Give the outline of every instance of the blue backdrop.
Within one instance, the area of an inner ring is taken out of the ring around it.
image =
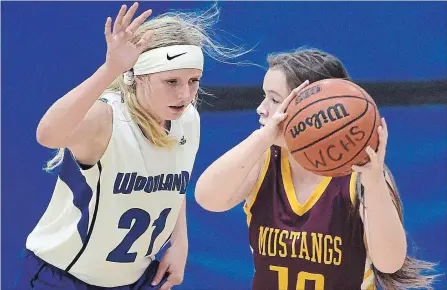
[[[115,16],[121,2],[64,2],[2,2],[2,224],[2,289],[7,287],[18,270],[17,258],[26,238],[44,211],[50,199],[56,177],[43,173],[40,169],[52,153],[35,142],[35,129],[40,118],[53,102],[92,73],[104,61],[105,46],[103,35],[103,25],[107,16]],[[404,81],[446,79],[447,2],[332,2],[223,2],[220,22],[217,27],[231,33],[235,42],[250,47],[258,44],[253,52],[245,58],[263,65],[266,54],[273,51],[289,50],[304,45],[316,47],[329,51],[341,58],[355,81]],[[401,192],[404,205],[405,223],[410,242],[418,247],[417,251],[409,251],[419,258],[440,262],[438,269],[446,273],[446,178],[447,174],[446,135],[447,106],[426,106],[410,107],[381,107],[381,114],[387,118],[390,132],[387,162],[394,173]],[[190,252],[184,284],[176,289],[228,289],[248,289],[253,269],[244,214],[240,207],[225,213],[208,213],[201,209],[193,199],[193,187],[198,176],[211,162],[250,133],[258,124],[254,111],[202,113],[202,142],[188,195],[188,219],[190,243]],[[237,67],[219,64],[207,59],[202,86],[261,86],[264,71],[254,67]],[[152,8],[155,14],[171,9],[184,8],[189,9],[210,7],[210,2],[141,2],[142,9]],[[444,277],[435,289],[444,289],[447,281]]]

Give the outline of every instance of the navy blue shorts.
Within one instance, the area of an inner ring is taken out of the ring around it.
[[[162,285],[167,279],[167,274],[157,286],[152,286],[151,283],[157,271],[159,264],[158,260],[153,261],[138,281],[130,285],[109,288],[90,285],[78,279],[67,272],[47,263],[33,254],[33,252],[26,250],[25,256],[23,261],[22,276],[16,284],[13,289],[18,290],[26,290],[30,289],[37,290],[51,290],[55,289],[74,290],[98,290],[102,289],[125,290],[155,290],[160,289]]]

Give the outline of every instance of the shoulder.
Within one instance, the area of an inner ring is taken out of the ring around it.
[[[105,91],[98,99],[98,103],[104,106],[108,107],[111,113],[113,127],[112,134],[118,129],[120,129],[124,127],[127,128],[131,126],[130,122],[132,118],[129,113],[127,104],[125,103],[121,92],[119,91]]]
[[[123,99],[121,93],[119,92],[104,92],[98,100],[102,102],[110,105],[119,104],[123,103]]]
[[[353,207],[358,201],[361,194],[359,187],[361,186],[359,173],[355,172],[352,172],[348,174],[343,176],[330,177],[330,185],[331,191],[339,195],[347,202]]]
[[[359,199],[361,182],[360,181],[360,177],[358,173],[356,172],[352,172],[349,174],[344,176],[332,178],[333,181],[338,184],[339,187],[342,188],[342,194],[346,199],[350,201],[351,205],[355,205],[358,201]]]

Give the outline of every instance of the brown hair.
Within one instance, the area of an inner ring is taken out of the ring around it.
[[[311,83],[324,79],[333,78],[340,78],[349,80],[348,74],[341,61],[334,56],[330,54],[317,49],[299,49],[289,53],[282,53],[270,54],[267,59],[270,69],[278,69],[284,72],[289,89],[291,90],[297,87],[307,79]],[[388,290],[393,290],[413,288],[418,288],[433,289],[431,285],[438,275],[427,275],[422,272],[429,271],[433,271],[435,264],[417,259],[407,256],[401,269],[392,274],[383,273],[374,268],[375,280],[376,285]],[[358,229],[362,226],[360,216],[360,204],[362,204],[363,188],[358,179],[357,183],[358,187],[356,201],[350,216],[356,221],[353,228],[353,236]],[[391,190],[400,219],[403,223],[403,210],[401,201],[397,190]],[[393,187],[396,188],[392,175],[389,173],[393,183]]]
[[[423,272],[434,272],[435,263],[428,262],[411,257],[407,255],[402,266],[399,270],[392,274],[386,273],[382,273],[373,267],[376,285],[383,287],[383,289],[396,290],[413,288],[434,289],[432,285],[434,281],[439,275],[428,275]],[[356,196],[355,205],[351,214],[351,218],[354,220],[354,230],[360,226],[361,226],[360,213],[360,205],[365,213],[366,208],[363,203],[364,189],[360,181],[360,173],[357,178],[356,187]],[[385,172],[389,175],[392,184],[387,183],[389,189],[392,195],[393,201],[401,221],[403,224],[403,207],[394,178],[389,170],[385,165]]]

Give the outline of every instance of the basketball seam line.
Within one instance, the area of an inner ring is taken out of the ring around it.
[[[325,139],[329,137],[348,126],[362,118],[366,113],[367,112],[369,107],[370,101],[363,99],[364,100],[367,102],[367,105],[364,111],[357,117],[336,130],[304,146],[297,149],[292,150],[291,153],[294,153],[305,149]]]
[[[318,102],[331,99],[338,98],[352,98],[364,100],[368,101],[368,103],[374,104],[365,98],[354,96],[342,95],[344,96],[335,96],[324,98],[317,100],[316,100],[309,104],[304,107],[294,114],[289,121],[285,127],[286,129],[292,121],[295,116],[308,107]]]
[[[377,108],[374,107],[375,112],[374,117],[374,124],[373,129],[370,134],[367,140],[363,146],[361,150],[359,150],[359,152],[349,160],[342,164],[337,167],[329,169],[323,170],[318,170],[312,169],[312,171],[317,172],[325,172],[334,170],[339,168],[345,165],[351,161],[355,158],[361,153],[368,143],[371,138],[373,133],[374,133],[374,128],[377,118]],[[311,170],[305,167],[304,167],[305,169],[309,170]],[[369,101],[368,102],[369,104]]]

